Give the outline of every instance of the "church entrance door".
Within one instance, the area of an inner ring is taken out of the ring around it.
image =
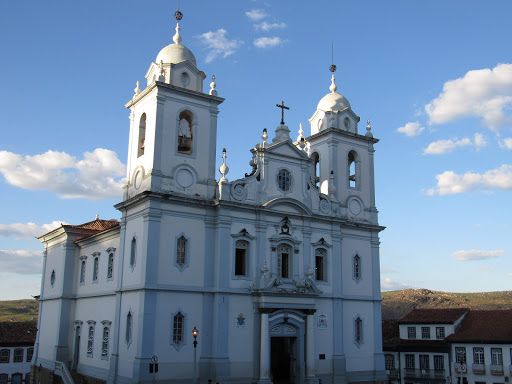
[[[296,384],[296,376],[297,364],[296,360],[298,343],[296,337],[271,337],[271,373],[274,384]]]

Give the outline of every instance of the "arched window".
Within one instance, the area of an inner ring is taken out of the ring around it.
[[[130,262],[130,266],[133,268],[135,266],[136,254],[136,248],[137,242],[135,237],[134,237],[131,242]]]
[[[320,158],[319,153],[315,152],[310,156],[313,160],[313,177],[312,182],[315,186],[317,188],[321,187],[320,186]]]
[[[55,283],[56,275],[55,270],[52,270],[50,281],[51,287],[54,287]]]
[[[249,247],[249,241],[241,240],[236,241],[235,254],[235,276],[247,276],[248,272],[247,265],[248,267]]]
[[[97,282],[98,278],[99,268],[99,257],[95,257],[94,259],[93,266],[93,282]]]
[[[357,153],[354,151],[350,151],[348,155],[348,161],[349,187],[354,188],[358,187],[359,178],[357,172]]]
[[[114,260],[114,254],[112,251],[109,255],[108,259],[108,263],[107,278],[109,279],[113,278]]]
[[[286,278],[290,278],[291,274],[291,264],[292,250],[290,246],[286,244],[280,244],[277,248],[277,273],[279,277]]]
[[[327,251],[323,248],[318,248],[315,252],[315,279],[318,281],[326,281],[326,265]]]
[[[192,153],[193,143],[193,120],[191,112],[186,110],[181,112],[179,116],[178,127],[178,144],[177,149],[179,153],[184,154],[190,155]]]
[[[179,312],[174,316],[173,321],[173,343],[177,346],[178,346],[183,342],[184,330],[184,315],[180,312]]]
[[[24,352],[24,350],[22,349],[15,349],[14,352],[14,357],[13,362],[15,363],[19,363],[23,362]]]
[[[128,345],[131,343],[132,339],[132,322],[133,324],[132,315],[130,311],[127,315],[126,322],[126,329],[125,340]]]
[[[354,333],[355,341],[357,344],[361,344],[363,339],[363,322],[361,318],[359,317],[358,316],[355,320],[355,331]]]
[[[86,265],[86,261],[84,258],[81,262],[80,275],[80,284],[84,284],[85,282]]]
[[[137,147],[137,157],[142,157],[140,156],[144,155],[145,150],[146,122],[146,113],[143,113],[140,119],[139,126],[138,138]]]
[[[10,350],[8,349],[3,349],[1,350],[0,351],[0,363],[9,363],[10,361]]]
[[[355,280],[359,280],[361,277],[361,263],[360,256],[357,254],[356,254],[353,259],[353,276]]]
[[[8,375],[6,374],[0,374],[0,384],[7,384],[8,382]]]

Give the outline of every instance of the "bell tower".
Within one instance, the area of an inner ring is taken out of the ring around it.
[[[163,48],[149,68],[146,75],[146,88],[142,90],[138,81],[133,98],[125,105],[130,111],[130,132],[127,167],[127,182],[124,188],[124,201],[146,191],[182,194],[205,198],[213,198],[215,194],[215,167],[218,106],[223,102],[215,90],[216,84],[213,77],[208,94],[203,92],[203,82],[206,77],[204,73],[198,69],[195,57],[187,47],[181,44],[180,25],[182,15],[179,11],[174,14],[177,21],[176,32],[173,38],[174,43]]]
[[[329,183],[334,186],[334,196],[340,202],[344,215],[348,217],[357,217],[373,223],[377,223],[377,210],[375,206],[374,167],[374,151],[373,144],[379,142],[373,136],[369,122],[364,135],[359,133],[358,126],[360,119],[352,110],[349,101],[342,95],[337,92],[334,73],[336,67],[332,64],[331,69],[332,74],[330,92],[321,99],[314,114],[309,120],[311,127],[311,136],[306,139],[309,144],[310,156],[313,160],[311,173],[313,182],[322,194],[329,194]]]

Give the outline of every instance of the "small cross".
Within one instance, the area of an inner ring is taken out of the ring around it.
[[[283,125],[285,124],[284,121],[284,111],[285,109],[289,110],[290,108],[285,106],[284,103],[283,99],[281,104],[276,104],[276,107],[278,107],[282,109],[282,114],[281,123],[279,124]]]

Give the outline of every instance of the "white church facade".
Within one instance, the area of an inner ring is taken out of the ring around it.
[[[379,251],[379,232],[374,183],[374,139],[369,125],[359,134],[359,117],[353,112],[347,99],[337,92],[333,74],[330,92],[321,99],[310,121],[312,134],[292,139],[284,121],[277,127],[273,140],[264,131],[261,141],[252,148],[251,172],[241,179],[229,180],[225,152],[220,181],[216,179],[217,114],[224,99],[218,96],[214,80],[207,91],[203,90],[204,73],[198,69],[194,55],[182,43],[178,23],[174,43],[162,49],[146,74],[147,86],[141,91],[137,85],[134,97],[126,105],[130,112],[130,135],[124,200],[115,206],[122,214],[121,222],[97,219],[79,226],[65,225],[39,238],[45,245],[38,331],[34,357],[33,382],[52,382],[57,374],[67,383],[75,371],[91,382],[123,383],[183,383],[191,381],[229,383],[295,383],[299,384],[384,382],[386,377],[382,347]],[[152,356],[158,357],[158,365],[151,364]],[[198,330],[196,347],[192,329]]]

